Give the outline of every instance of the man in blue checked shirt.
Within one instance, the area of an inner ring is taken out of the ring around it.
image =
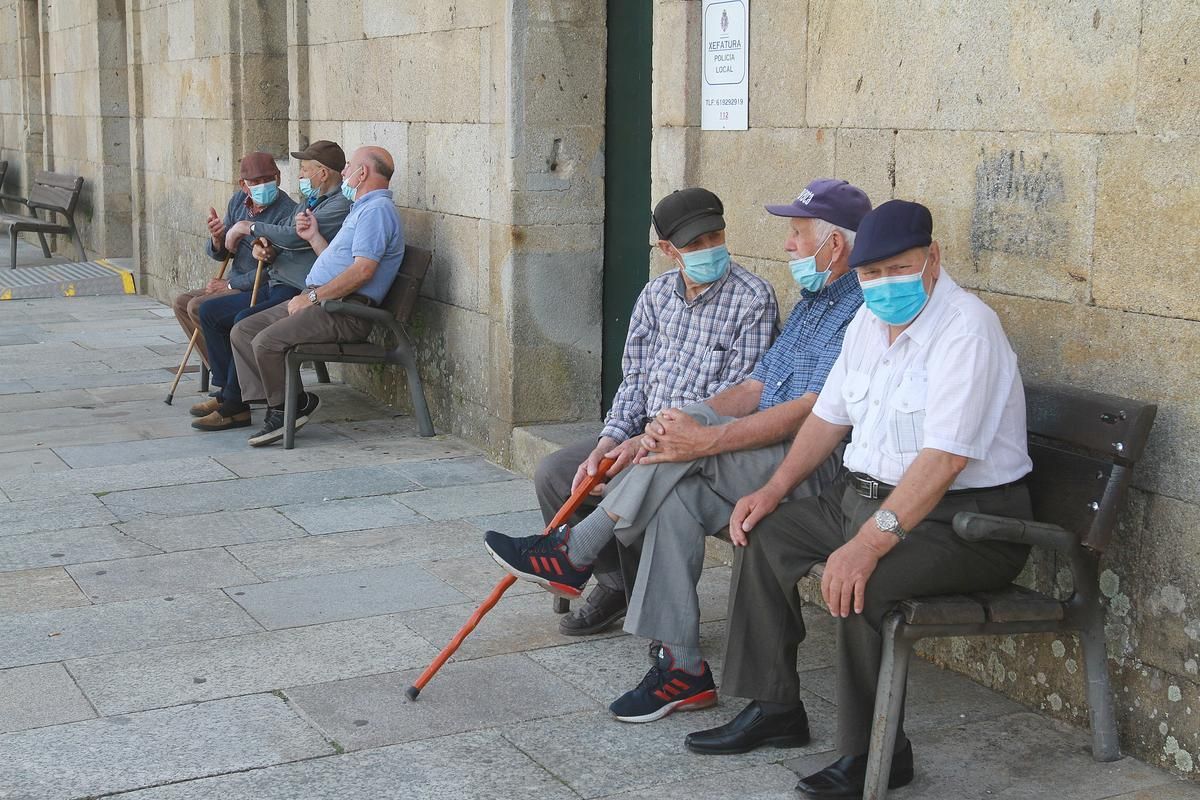
[[[803,291],[781,336],[757,365],[751,376],[697,404],[663,409],[646,427],[638,445],[642,452],[587,518],[527,547],[528,555],[505,546],[500,534],[488,534],[494,555],[511,573],[546,585],[546,573],[553,573],[551,588],[582,585],[592,573],[597,555],[615,538],[630,546],[642,538],[640,562],[626,617],[625,630],[662,644],[654,650],[654,665],[641,683],[611,704],[610,711],[622,722],[650,722],[674,711],[703,708],[717,703],[712,674],[700,651],[697,585],[703,564],[706,536],[723,530],[738,499],[762,485],[778,468],[803,420],[808,416],[840,351],[845,329],[863,301],[858,281],[848,268],[858,223],[871,209],[867,194],[843,180],[816,179],[789,205],[766,206],[769,213],[790,219],[786,246],[793,276]],[[834,481],[841,468],[840,448],[788,497],[812,497]]]

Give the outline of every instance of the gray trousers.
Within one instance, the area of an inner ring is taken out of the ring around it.
[[[534,478],[535,491],[544,520],[547,525],[571,494],[571,483],[578,466],[584,462],[596,445],[597,439],[591,438],[572,443],[544,458],[537,466]],[[601,551],[594,563],[594,576],[597,582],[611,589],[624,592],[618,551],[615,542],[610,542]],[[585,499],[576,513],[568,520],[568,524],[574,525],[596,509],[600,498],[590,497]],[[611,490],[621,479],[628,469],[616,477],[609,485]]]
[[[645,638],[683,646],[698,647],[700,614],[697,586],[703,566],[706,537],[725,529],[737,500],[761,487],[772,475],[790,448],[790,441],[755,449],[723,453],[690,461],[634,466],[625,469],[623,480],[609,491],[599,506],[617,518],[616,537],[622,544],[633,545],[641,538],[641,555],[624,626],[626,631]],[[791,500],[817,494],[836,479],[841,467],[841,448],[788,496]],[[720,416],[705,404],[695,404],[683,410],[705,425],[723,424],[733,418]]]
[[[332,314],[317,306],[310,306],[292,315],[287,314],[288,303],[284,303],[246,317],[232,328],[230,339],[241,391],[244,402],[266,401],[269,407],[282,407],[284,403],[287,349],[303,343],[358,342],[365,341],[372,328],[370,321],[344,314]]]
[[[800,700],[796,657],[805,632],[797,581],[854,535],[884,501],[861,498],[843,477],[819,496],[783,505],[754,528],[746,548],[737,548],[729,601],[729,618],[722,689],[729,695],[791,704]],[[945,497],[905,539],[882,559],[866,585],[864,613],[837,620],[836,696],[838,711],[837,747],[842,755],[859,755],[868,750],[881,651],[880,627],[884,616],[902,600],[917,596],[993,590],[1008,585],[1024,567],[1028,546],[1001,542],[970,543],[956,536],[950,525],[955,514],[962,511],[1031,518],[1030,500],[1025,485],[1010,486]],[[901,728],[895,748],[902,749],[907,741]]]

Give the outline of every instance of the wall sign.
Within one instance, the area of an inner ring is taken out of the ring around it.
[[[748,130],[748,8],[750,0],[703,0],[702,62],[703,66],[702,93],[702,130]]]

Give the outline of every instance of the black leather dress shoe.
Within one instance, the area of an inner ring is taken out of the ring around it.
[[[717,728],[691,733],[685,739],[685,746],[693,752],[701,754],[738,754],[748,752],[761,746],[788,747],[799,747],[809,743],[810,737],[807,716],[802,703],[794,710],[771,714],[765,713],[757,701],[752,701],[731,721]]]
[[[864,791],[868,754],[843,757],[827,768],[802,779],[795,788],[807,797],[822,800],[833,800],[841,798],[861,798]],[[893,789],[908,785],[914,778],[912,743],[908,742],[903,750],[894,754],[890,772],[888,786]]]

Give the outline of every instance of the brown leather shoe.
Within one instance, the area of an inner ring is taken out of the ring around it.
[[[195,404],[189,409],[189,413],[195,417],[205,417],[218,409],[221,403],[220,399],[215,397],[210,397],[201,402]]]
[[[250,411],[239,412],[230,417],[223,416],[218,409],[192,422],[191,426],[197,430],[206,431],[217,431],[235,428],[247,427],[251,425],[251,415]]]

